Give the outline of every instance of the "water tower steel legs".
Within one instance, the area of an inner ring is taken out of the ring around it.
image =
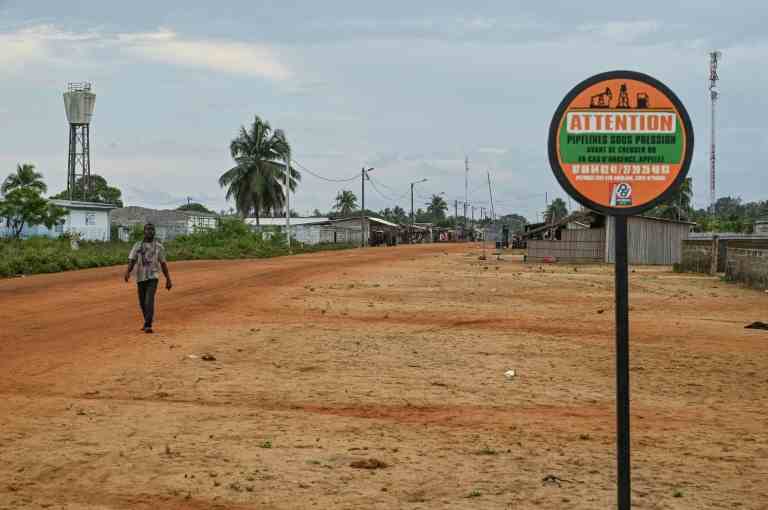
[[[69,146],[68,169],[68,196],[70,200],[79,200],[88,201],[91,191],[90,155],[89,130],[89,124],[70,124]]]

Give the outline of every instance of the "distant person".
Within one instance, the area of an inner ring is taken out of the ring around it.
[[[125,281],[129,281],[131,273],[135,266],[139,301],[144,320],[142,331],[148,334],[153,333],[154,305],[158,282],[158,274],[161,269],[166,279],[166,289],[171,290],[172,283],[166,261],[165,249],[161,243],[155,239],[155,226],[148,222],[144,227],[144,240],[134,244],[129,255],[129,264],[124,277]]]

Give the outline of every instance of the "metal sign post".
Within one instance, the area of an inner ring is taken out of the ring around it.
[[[629,346],[628,257],[627,216],[614,216],[615,256],[615,310],[616,332],[616,394],[617,440],[618,492],[618,506],[620,510],[629,510],[631,506],[630,423],[629,366]]]
[[[614,226],[616,353],[617,491],[618,510],[631,510],[629,355],[629,337],[628,218],[668,200],[684,181],[692,159],[694,136],[689,116],[682,103],[673,92],[662,83],[648,75],[631,71],[612,71],[588,78],[572,89],[558,106],[550,125],[548,147],[551,167],[560,184],[570,196],[589,209],[611,217]]]

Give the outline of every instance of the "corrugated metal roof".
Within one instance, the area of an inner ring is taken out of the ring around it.
[[[400,228],[400,225],[377,217],[373,217],[367,216],[366,218],[373,223],[377,223],[388,226],[396,228]],[[351,216],[353,217],[341,218],[330,220],[333,222],[337,222],[355,220],[359,221],[360,217]]]
[[[329,218],[321,217],[290,217],[290,223],[292,226],[297,225],[320,224],[330,222]],[[286,222],[286,217],[268,217],[266,218],[258,218],[258,226],[285,226]],[[246,224],[253,226],[257,225],[257,218],[246,218],[245,220]]]
[[[73,209],[92,209],[110,210],[117,209],[116,205],[103,203],[80,201],[74,201],[58,199],[50,199],[49,202],[58,206]]]

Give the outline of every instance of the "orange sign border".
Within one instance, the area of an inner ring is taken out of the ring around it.
[[[638,214],[653,207],[666,200],[682,184],[688,173],[692,159],[694,144],[694,132],[688,113],[683,104],[674,92],[658,80],[648,75],[636,71],[618,70],[601,73],[588,78],[577,85],[569,92],[561,102],[554,114],[549,128],[548,151],[551,169],[560,184],[569,195],[584,206],[596,211],[613,216],[629,216]],[[558,138],[562,120],[568,108],[578,95],[588,88],[605,81],[617,79],[635,80],[646,84],[656,89],[667,97],[679,114],[682,121],[685,148],[678,175],[668,187],[653,199],[641,205],[629,207],[612,207],[597,203],[581,193],[570,181],[566,175],[560,163]]]

